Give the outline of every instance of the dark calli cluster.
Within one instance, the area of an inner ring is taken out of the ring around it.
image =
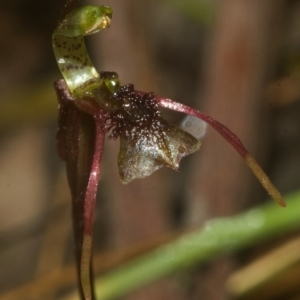
[[[147,93],[135,92],[133,84],[126,84],[128,85],[121,86],[114,95],[117,99],[121,108],[115,110],[111,115],[110,123],[114,127],[108,139],[116,139],[120,136],[129,137],[134,140],[140,135],[147,134],[150,128],[154,132],[160,132],[164,130],[166,126],[166,122],[161,117],[161,113],[158,108],[158,103],[153,93]]]

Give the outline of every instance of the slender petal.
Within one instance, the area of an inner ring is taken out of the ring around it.
[[[238,137],[231,131],[225,126],[204,113],[184,105],[180,103],[175,102],[170,99],[165,98],[157,97],[157,100],[160,106],[176,111],[182,112],[199,118],[203,120],[209,124],[230,143],[245,160],[248,166],[262,185],[273,199],[277,203],[281,206],[285,208],[286,204],[280,193],[267,176],[260,166],[244,146]]]

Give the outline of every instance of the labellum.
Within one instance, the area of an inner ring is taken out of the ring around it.
[[[109,138],[115,139],[120,135],[120,152],[118,158],[118,165],[121,182],[126,184],[135,179],[143,178],[149,176],[155,171],[164,166],[169,167],[175,170],[179,170],[179,163],[181,158],[200,149],[200,142],[190,134],[169,123],[161,117],[161,113],[158,109],[158,104],[155,96],[151,93],[140,93],[135,91],[133,85],[124,85],[114,95],[122,104],[122,108],[114,112],[111,117],[111,121],[115,126]]]

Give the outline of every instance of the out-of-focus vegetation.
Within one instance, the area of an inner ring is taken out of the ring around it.
[[[98,37],[88,38],[88,46],[99,70],[118,71],[123,83],[133,82],[137,89],[150,91],[196,107],[207,112],[228,126],[237,133],[261,163],[280,190],[286,195],[299,190],[300,166],[299,148],[300,144],[300,94],[299,83],[300,1],[247,0],[201,1],[126,1],[108,0],[104,3],[95,0],[84,3],[111,5],[115,11],[111,28]],[[0,72],[0,186],[1,190],[0,205],[0,299],[57,299],[76,287],[70,214],[70,203],[64,165],[57,157],[55,141],[57,101],[52,86],[53,81],[60,76],[51,48],[51,35],[65,1],[2,0],[0,4],[1,27]],[[113,274],[126,274],[130,269],[117,269],[119,265],[137,258],[142,269],[143,259],[154,257],[163,259],[159,252],[145,253],[156,248],[163,249],[194,234],[185,232],[199,228],[208,220],[250,213],[253,206],[265,201],[265,194],[240,159],[219,137],[208,131],[200,152],[183,161],[180,174],[166,169],[157,172],[147,179],[123,187],[118,180],[116,159],[118,150],[118,143],[107,142],[103,162],[95,227],[95,273],[100,279],[99,292],[104,279],[113,284]],[[176,264],[156,278],[168,274],[166,279],[162,279],[127,295],[125,299],[224,299],[232,297],[239,299],[296,299],[299,295],[299,260],[294,255],[299,231],[290,232],[287,223],[281,223],[281,217],[292,223],[297,219],[297,199],[294,206],[290,205],[283,211],[270,202],[271,209],[278,212],[269,223],[282,234],[275,237],[273,232],[266,235],[264,240],[253,241],[243,250],[239,250],[200,265],[198,256],[190,271],[183,270]],[[137,276],[132,285],[122,287],[123,291],[131,290],[153,279],[155,272]],[[180,121],[179,116],[174,114],[166,116],[175,123]],[[163,269],[168,261],[164,260],[159,266]],[[238,233],[244,230],[236,225]],[[242,237],[248,241],[246,232]],[[149,255],[138,259],[141,254]],[[151,267],[156,265],[149,260]]]

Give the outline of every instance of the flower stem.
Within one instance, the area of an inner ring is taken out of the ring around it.
[[[91,272],[90,268],[91,266],[92,242],[92,237],[93,221],[95,206],[97,190],[99,180],[100,170],[100,164],[102,156],[103,151],[105,132],[104,134],[102,121],[101,119],[98,123],[96,119],[96,125],[94,153],[92,162],[91,169],[85,196],[84,205],[84,230],[82,247],[80,267],[80,278],[84,295],[86,300],[92,300],[92,290],[91,292],[92,285],[90,276]]]

